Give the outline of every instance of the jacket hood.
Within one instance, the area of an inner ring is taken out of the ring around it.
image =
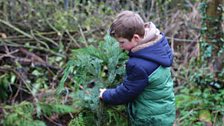
[[[172,51],[169,45],[167,40],[164,35],[165,34],[161,34],[162,36],[162,37],[159,41],[154,44],[144,48],[135,52],[131,52],[130,50],[129,55],[131,57],[140,58],[151,61],[152,62],[158,63],[159,64],[165,67],[170,67],[172,64],[173,60],[173,56]]]

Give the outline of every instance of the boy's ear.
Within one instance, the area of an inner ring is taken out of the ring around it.
[[[138,34],[134,34],[132,39],[137,42],[138,42],[142,39],[141,38]]]

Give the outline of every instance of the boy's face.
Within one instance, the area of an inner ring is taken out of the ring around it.
[[[141,38],[137,35],[137,36],[134,35],[132,39],[131,40],[130,42],[128,39],[121,37],[115,39],[119,42],[119,44],[120,48],[125,50],[128,51],[129,51],[136,46],[137,46],[138,43]]]

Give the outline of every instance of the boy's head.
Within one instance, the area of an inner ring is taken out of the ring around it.
[[[117,39],[120,44],[120,47],[126,50],[129,50],[135,46],[136,46],[139,41],[144,37],[145,31],[144,26],[144,22],[140,15],[134,12],[130,11],[122,11],[122,12],[118,14],[116,18],[113,22],[110,28],[110,32],[109,30],[111,36]]]

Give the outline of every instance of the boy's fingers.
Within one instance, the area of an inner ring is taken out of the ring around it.
[[[102,98],[102,94],[106,91],[106,88],[102,89],[99,89],[100,91],[99,97]]]
[[[106,90],[105,88],[104,89],[100,89],[99,88],[100,92]]]

